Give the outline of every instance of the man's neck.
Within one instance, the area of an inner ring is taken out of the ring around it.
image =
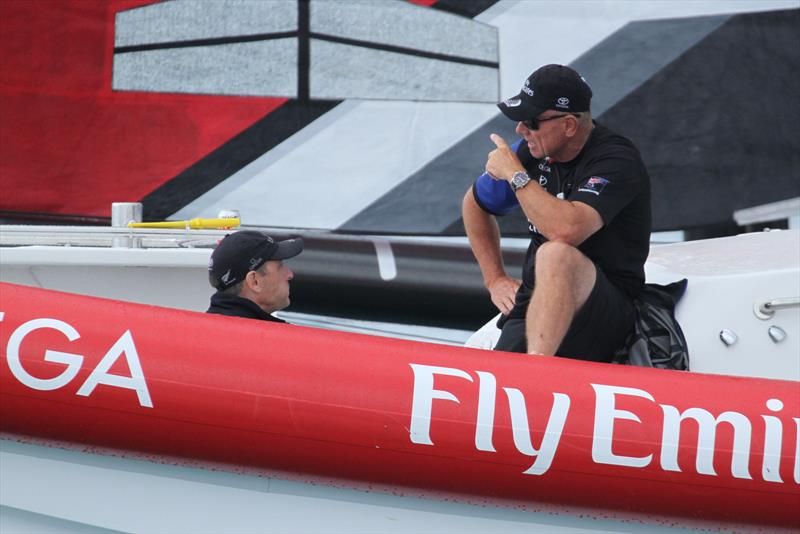
[[[271,314],[275,311],[277,311],[277,309],[266,306],[259,303],[258,299],[256,294],[244,287],[238,296],[245,299],[250,301],[261,309],[265,314]]]
[[[556,157],[551,156],[551,159],[558,162],[567,163],[576,158],[581,152],[587,143],[594,127],[594,123],[592,122],[589,127],[580,129],[578,133],[566,144]]]

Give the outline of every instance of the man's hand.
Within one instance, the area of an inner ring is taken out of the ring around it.
[[[525,170],[514,152],[500,135],[493,133],[490,138],[497,148],[489,153],[485,170],[495,179],[500,179],[510,181],[514,173]]]
[[[520,280],[507,276],[503,276],[494,280],[488,287],[492,301],[502,314],[506,315],[510,312],[514,305],[516,292],[521,284]]]

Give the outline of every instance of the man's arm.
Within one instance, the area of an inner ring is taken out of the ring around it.
[[[603,227],[602,218],[595,209],[584,203],[559,199],[546,192],[543,188],[529,185],[516,192],[517,198],[526,216],[548,240],[563,242],[572,246],[576,246]],[[491,138],[498,148],[491,152],[487,161],[486,170],[494,178],[510,181],[514,173],[525,170],[514,152],[498,134],[492,134]]]
[[[500,233],[495,217],[482,209],[475,200],[473,191],[471,186],[464,196],[462,204],[462,215],[467,235],[473,252],[479,265],[486,286],[490,293],[492,301],[503,314],[508,314],[513,306],[516,292],[520,284],[519,280],[509,277],[505,271],[500,248]]]

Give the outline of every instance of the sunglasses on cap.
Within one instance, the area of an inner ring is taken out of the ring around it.
[[[522,121],[521,122],[529,129],[534,131],[540,129],[540,123],[565,117],[571,115],[576,117],[580,117],[580,115],[576,113],[565,113],[565,114],[550,116],[552,117],[541,118],[535,117]]]

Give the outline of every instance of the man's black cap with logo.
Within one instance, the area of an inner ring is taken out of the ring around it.
[[[498,108],[509,118],[516,121],[524,121],[537,117],[546,110],[556,110],[571,113],[576,113],[589,111],[592,92],[587,82],[574,70],[569,67],[554,64],[550,64],[537,69],[526,81],[520,93],[498,104]]]
[[[298,255],[303,249],[303,239],[299,238],[277,241],[268,235],[258,231],[250,230],[243,230],[228,235],[221,240],[211,255],[208,271],[210,284],[219,291],[226,289],[242,281],[249,271],[257,270],[267,261],[288,259]]]

